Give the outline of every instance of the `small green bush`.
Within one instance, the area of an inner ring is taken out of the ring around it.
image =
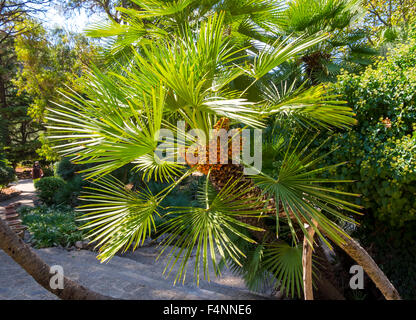
[[[82,176],[76,174],[72,179],[68,180],[62,188],[58,190],[54,197],[54,204],[63,204],[70,205],[74,207],[78,205],[78,198],[83,188],[89,184],[88,182],[83,180]]]
[[[39,198],[46,204],[51,205],[55,203],[55,195],[63,188],[64,188],[66,183],[63,179],[56,177],[46,177],[35,181],[34,185],[37,191]]]
[[[5,161],[0,160],[0,189],[4,187],[8,187],[6,186],[17,179],[16,178],[15,172],[13,168],[7,165],[6,165]]]
[[[74,177],[76,170],[77,172],[77,167],[67,158],[62,158],[60,161],[55,164],[55,176],[59,177],[67,181]]]
[[[50,177],[54,176],[54,171],[51,167],[47,166],[46,166],[42,168],[43,174],[44,172],[44,177]]]
[[[77,214],[70,206],[53,206],[49,207],[45,205],[34,208],[28,207],[23,207],[18,210],[22,218],[23,224],[28,227],[28,230],[32,236],[31,241],[35,248],[40,248],[56,246],[72,246],[76,242],[84,239],[84,235],[82,231],[77,228],[82,224],[76,221]]]

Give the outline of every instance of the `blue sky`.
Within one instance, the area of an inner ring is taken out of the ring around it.
[[[51,6],[46,13],[38,14],[37,18],[41,20],[45,27],[50,28],[57,27],[57,26],[69,31],[78,32],[82,32],[88,24],[101,20],[105,17],[104,16],[96,15],[89,17],[84,10],[74,12],[73,16],[69,18],[64,16],[62,12],[56,7]]]

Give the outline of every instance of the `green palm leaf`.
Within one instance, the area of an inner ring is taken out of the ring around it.
[[[151,194],[150,190],[144,190],[136,192],[128,189],[119,181],[115,179],[104,178],[93,183],[94,187],[86,188],[90,191],[84,193],[80,198],[89,203],[78,208],[78,211],[85,213],[78,221],[89,221],[80,228],[90,230],[86,236],[99,247],[99,253],[98,258],[104,262],[109,260],[121,249],[124,253],[132,244],[134,249],[156,230],[154,216],[159,214],[157,211],[160,198]]]
[[[296,89],[295,85],[295,81],[289,86],[285,83],[278,87],[272,83],[268,86],[263,86],[264,95],[266,102],[266,106],[262,113],[273,118],[281,123],[291,121],[295,121],[303,126],[315,128],[318,126],[325,128],[347,128],[356,123],[354,111],[345,105],[346,102],[339,100],[339,96],[328,95],[323,85],[319,85],[305,89],[305,83]]]
[[[146,19],[154,17],[159,17],[163,16],[172,15],[179,12],[183,10],[193,2],[193,0],[183,0],[169,1],[147,0],[130,0],[139,6],[142,10],[128,9],[121,7],[117,8],[117,10],[128,15],[136,17],[140,19]]]
[[[345,232],[327,217],[326,214],[338,219],[355,224],[353,219],[340,212],[343,211],[353,214],[361,214],[356,210],[362,207],[333,196],[333,195],[354,196],[356,197],[360,195],[343,192],[336,189],[324,187],[323,184],[328,183],[337,183],[350,182],[352,181],[326,179],[320,177],[321,174],[343,164],[340,164],[318,168],[314,167],[328,154],[321,155],[314,158],[322,146],[311,151],[305,155],[312,141],[300,150],[301,141],[293,149],[291,141],[285,151],[284,157],[276,171],[272,171],[268,174],[261,172],[256,176],[253,177],[255,184],[261,188],[264,192],[275,198],[276,204],[276,225],[277,237],[279,233],[279,215],[281,210],[285,213],[289,226],[291,230],[293,239],[296,244],[297,236],[294,227],[293,222],[297,224],[303,232],[311,245],[313,242],[304,226],[305,222],[314,227],[317,234],[331,247],[318,228],[312,223],[312,219],[316,221],[320,228],[324,229],[334,242],[339,243],[344,242],[336,232],[340,232],[346,236]]]
[[[296,293],[300,298],[303,286],[303,277],[302,254],[302,246],[291,246],[283,242],[278,243],[272,244],[267,246],[264,251],[264,258],[263,262],[265,267],[273,273],[277,280],[278,285],[280,282],[281,289],[285,290],[287,296],[290,295],[294,297]]]
[[[255,243],[252,239],[243,233],[241,229],[257,231],[263,230],[240,221],[238,217],[260,217],[264,205],[263,201],[249,196],[251,189],[245,184],[241,184],[239,180],[233,182],[229,181],[223,189],[218,193],[213,189],[207,177],[205,184],[198,194],[198,199],[203,207],[176,208],[168,214],[167,219],[171,215],[176,216],[168,220],[163,231],[169,235],[165,242],[161,255],[164,251],[168,251],[167,265],[165,271],[169,275],[173,270],[175,265],[179,263],[175,283],[181,280],[185,281],[187,270],[187,265],[192,254],[195,249],[195,258],[194,277],[199,284],[201,267],[203,269],[204,279],[209,280],[209,259],[216,275],[220,275],[219,261],[228,257],[240,265],[239,258],[245,255],[234,242],[230,240],[230,235],[235,235],[248,242]],[[217,258],[217,253],[221,258]]]
[[[293,39],[290,36],[285,39],[280,38],[273,42],[265,46],[255,58],[252,70],[250,71],[250,75],[257,79],[261,78],[278,66],[296,57],[300,53],[313,46],[325,40],[328,36],[324,34],[311,37],[300,37]]]
[[[157,135],[161,127],[164,104],[164,91],[162,87],[157,90],[152,90],[150,98],[143,94],[143,105],[138,100],[133,106],[134,100],[117,99],[118,92],[114,89],[114,95],[111,87],[105,83],[106,77],[100,80],[94,77],[96,81],[91,89],[95,92],[94,102],[82,96],[71,93],[65,93],[65,104],[56,104],[55,108],[49,108],[50,115],[46,118],[50,121],[47,127],[51,131],[49,139],[55,139],[55,147],[60,154],[74,157],[74,162],[81,164],[93,164],[93,166],[81,172],[87,172],[87,178],[107,174],[151,152],[156,148],[158,137]]]

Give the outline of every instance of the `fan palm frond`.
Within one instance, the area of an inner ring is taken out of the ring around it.
[[[302,294],[303,282],[302,255],[302,249],[301,245],[297,246],[291,246],[288,244],[280,241],[279,243],[271,244],[266,247],[264,251],[264,266],[273,273],[277,281],[277,284],[280,284],[281,290],[285,291],[287,296],[291,295],[293,298],[296,294],[300,298]]]
[[[250,237],[243,233],[241,229],[257,231],[263,230],[240,221],[238,217],[260,217],[264,205],[264,201],[249,196],[251,188],[244,184],[239,185],[239,181],[229,181],[223,189],[217,193],[212,186],[207,178],[204,185],[199,191],[198,200],[202,204],[201,208],[194,207],[186,208],[174,208],[168,215],[176,215],[168,220],[163,231],[169,235],[165,242],[161,255],[165,251],[169,251],[165,271],[169,275],[173,270],[175,265],[179,263],[177,274],[175,278],[175,283],[186,277],[188,262],[195,249],[195,257],[194,276],[198,284],[200,277],[200,269],[203,268],[204,279],[209,280],[209,265],[211,260],[213,270],[216,275],[220,275],[219,261],[228,257],[240,265],[239,259],[245,255],[230,238],[230,234],[235,235],[248,242],[255,243]],[[243,196],[248,196],[245,200],[241,200]],[[221,258],[217,258],[217,253]]]
[[[293,148],[291,140],[284,153],[284,157],[281,161],[277,161],[279,167],[271,169],[269,173],[261,172],[252,179],[264,192],[274,197],[276,205],[276,231],[278,237],[279,231],[279,217],[281,209],[285,214],[292,233],[293,240],[297,243],[297,236],[292,222],[298,225],[312,246],[313,242],[304,226],[304,222],[314,227],[316,232],[330,248],[331,246],[318,229],[323,228],[335,243],[344,243],[337,231],[346,236],[344,231],[328,218],[325,214],[356,225],[356,221],[340,212],[344,211],[353,214],[361,214],[356,210],[362,207],[333,196],[338,195],[358,197],[359,195],[340,191],[332,188],[324,187],[323,184],[353,182],[351,181],[321,178],[320,175],[342,164],[338,164],[319,168],[315,168],[327,154],[316,156],[323,144],[317,148],[310,150],[311,141],[302,148],[300,147],[302,140]],[[312,219],[318,223],[318,228],[312,223]]]
[[[88,221],[80,228],[89,230],[87,237],[91,239],[99,248],[99,253],[98,258],[104,262],[109,260],[120,250],[126,251],[132,244],[134,249],[148,237],[156,228],[154,218],[158,214],[157,210],[160,199],[152,194],[149,190],[144,190],[136,192],[128,189],[119,181],[114,178],[102,178],[101,180],[93,182],[94,187],[88,187],[81,199],[89,203],[81,206],[77,209],[85,214],[78,221]]]
[[[127,96],[117,99],[118,95],[124,95],[114,85],[107,82],[108,78],[104,77],[99,78],[92,75],[89,89],[94,92],[94,97],[81,96],[71,92],[63,93],[66,103],[56,104],[56,108],[49,108],[50,115],[46,118],[50,121],[47,127],[51,133],[48,139],[55,139],[55,147],[60,154],[67,156],[72,156],[75,162],[81,164],[93,164],[93,166],[82,171],[88,173],[87,178],[108,174],[116,169],[134,161],[142,156],[153,152],[157,145],[158,133],[161,128],[164,104],[164,91],[162,87],[151,91],[151,96],[143,95],[138,103],[142,100],[142,104],[132,104],[134,100],[127,101]]]
[[[281,122],[292,120],[306,127],[341,128],[347,128],[352,125],[356,124],[355,115],[352,109],[346,106],[346,102],[339,100],[338,96],[328,94],[323,85],[318,85],[313,87],[305,88],[305,83],[298,87],[295,87],[295,82],[288,86],[286,82],[279,87],[271,83],[263,88],[266,105],[263,112]]]
[[[120,7],[116,9],[121,12],[140,19],[147,19],[155,17],[159,17],[172,15],[179,12],[183,10],[191,4],[195,0],[158,1],[160,0],[130,0],[141,8],[140,10],[133,9]]]
[[[250,72],[250,75],[256,79],[259,79],[283,63],[289,61],[297,56],[298,54],[328,38],[327,34],[323,34],[310,37],[302,36],[294,39],[288,36],[286,39],[279,38],[275,41],[265,46],[255,58],[253,68]]]

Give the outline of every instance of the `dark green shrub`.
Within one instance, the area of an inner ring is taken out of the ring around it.
[[[336,134],[332,147],[335,151],[331,155],[331,163],[338,163],[348,161],[347,165],[334,169],[333,175],[343,179],[357,181],[344,186],[344,190],[363,195],[356,201],[364,207],[364,216],[358,219],[361,225],[354,234],[370,251],[375,260],[397,288],[403,297],[416,299],[416,259],[415,245],[416,241],[416,40],[411,40],[408,44],[400,45],[391,51],[386,58],[381,60],[360,75],[344,73],[333,86],[336,92],[356,111],[358,123],[351,131]]]
[[[73,178],[66,182],[64,186],[59,190],[57,192],[54,197],[54,203],[59,204],[63,204],[70,205],[74,207],[78,205],[78,198],[83,188],[89,184],[88,182],[83,180],[82,176],[76,174]]]
[[[335,90],[356,111],[358,123],[351,131],[337,135],[333,146],[341,147],[331,155],[334,162],[349,161],[348,165],[337,171],[340,177],[359,181],[350,185],[351,191],[362,194],[361,202],[378,220],[388,224],[393,227],[401,227],[410,221],[416,220],[416,46],[416,40],[412,40],[408,45],[402,45],[391,51],[386,60],[381,60],[372,67],[368,68],[362,75],[343,74],[334,86]]]
[[[45,205],[34,208],[26,207],[19,208],[19,212],[22,218],[24,225],[28,227],[28,230],[32,236],[32,244],[37,248],[57,246],[71,246],[75,244],[75,242],[83,240],[83,232],[78,229],[81,224],[76,221],[77,214],[70,206],[55,206],[49,207]]]
[[[50,177],[54,176],[54,171],[50,166],[46,166],[42,168],[44,175],[44,177]]]
[[[56,163],[55,168],[55,175],[65,180],[65,181],[69,180],[74,177],[75,173],[77,170],[77,166],[71,162],[68,158],[63,158],[58,162]]]
[[[55,201],[55,197],[56,193],[60,191],[65,186],[65,182],[63,179],[56,177],[46,177],[36,181],[34,185],[37,191],[39,197],[44,203],[49,205],[54,204]]]
[[[13,168],[7,165],[5,161],[0,160],[0,189],[4,187],[8,187],[6,186],[17,179],[16,178],[15,172]]]

